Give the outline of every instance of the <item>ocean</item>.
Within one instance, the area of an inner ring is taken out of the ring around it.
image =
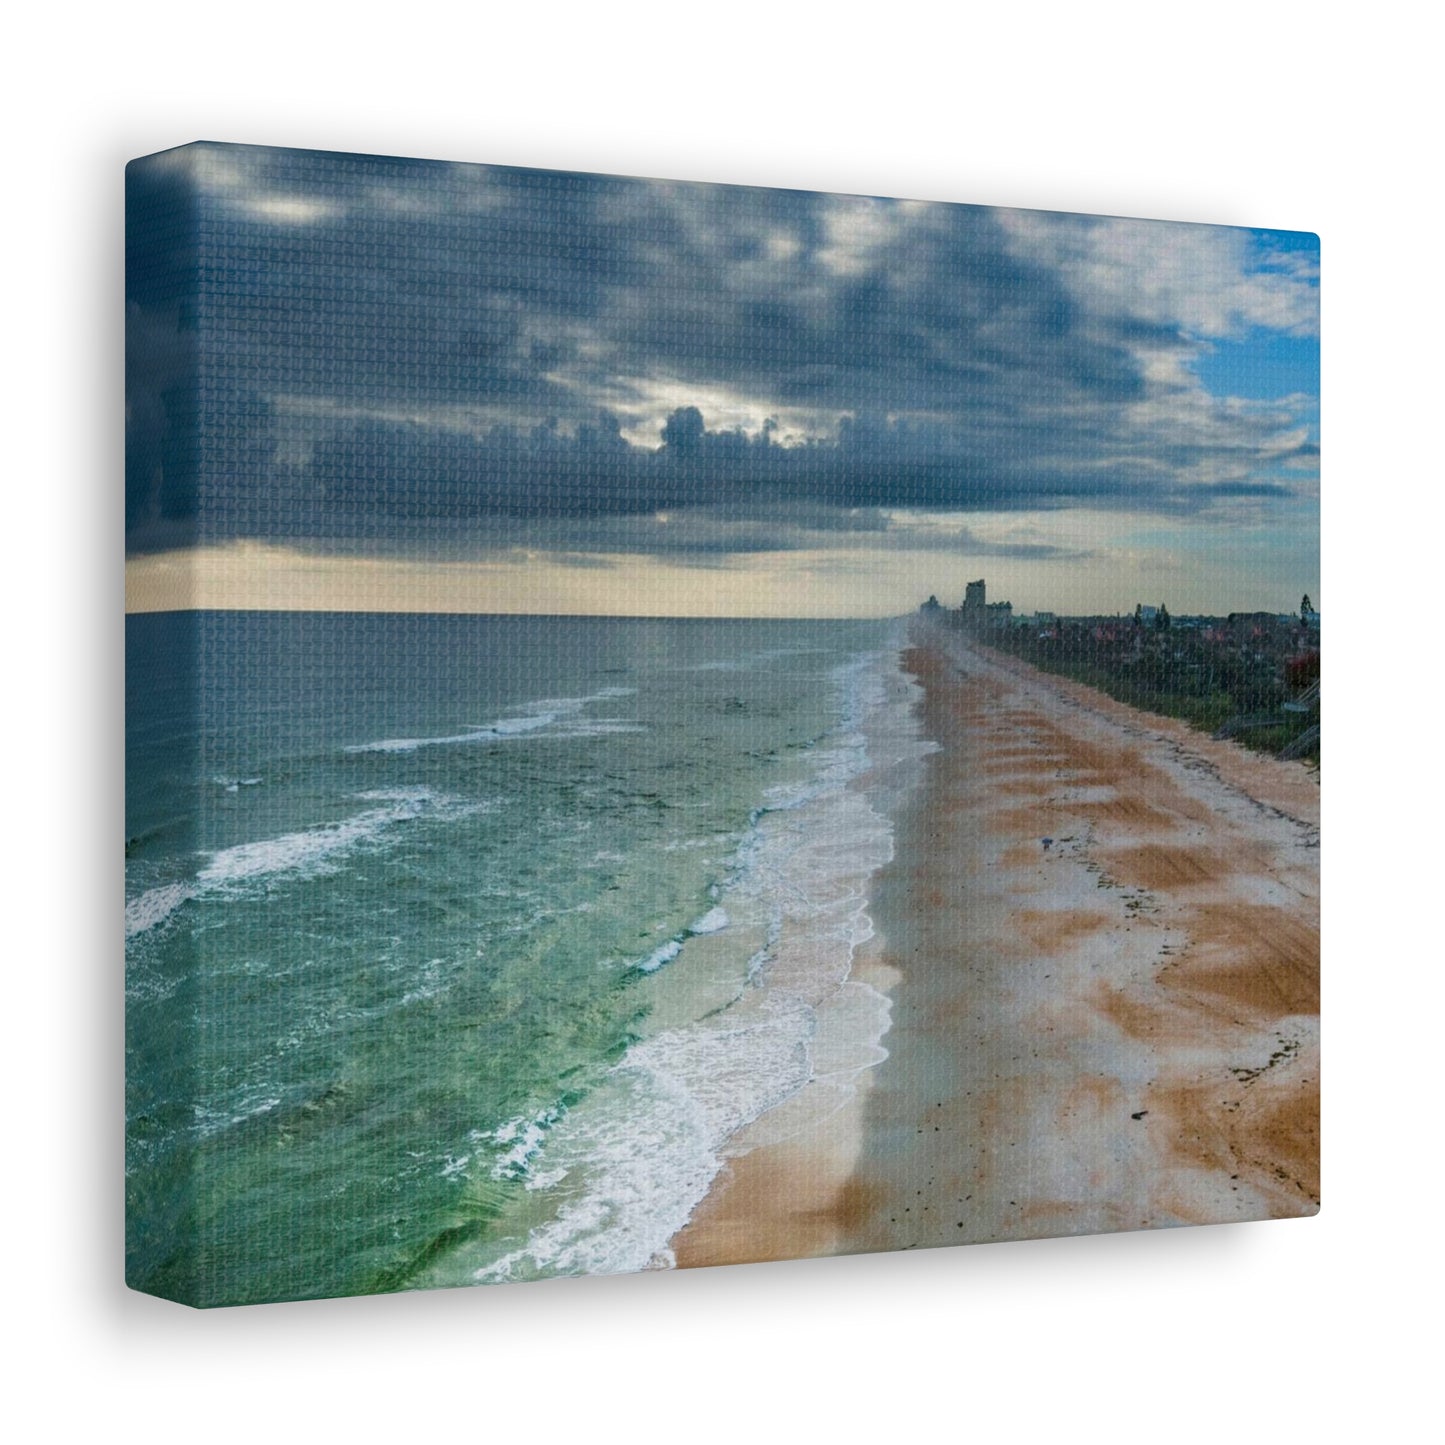
[[[891,825],[879,780],[917,753],[898,622],[666,620],[193,612],[127,618],[127,1280],[145,1290],[212,1305],[668,1267],[670,1241],[706,1193],[737,1131],[805,1091],[838,1093],[886,1054],[888,999],[848,976],[855,949],[870,935],[867,880],[891,855]]]

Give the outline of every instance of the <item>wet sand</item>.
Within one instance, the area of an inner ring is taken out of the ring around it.
[[[973,645],[957,633],[918,629],[904,664],[923,686],[921,726],[940,745],[898,821],[894,860],[877,876],[871,910],[879,934],[855,962],[855,976],[893,997],[887,1059],[868,1074],[846,1108],[791,1135],[767,1120],[735,1139],[728,1167],[673,1245],[679,1267],[1309,1214],[1318,1211],[1319,787],[1306,767],[1254,754]]]

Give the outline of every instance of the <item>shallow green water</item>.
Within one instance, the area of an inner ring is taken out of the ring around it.
[[[195,613],[128,619],[127,896],[128,1277],[135,1286],[211,1305],[466,1281],[502,1258],[491,1278],[635,1267],[708,1164],[690,1123],[719,1068],[682,1026],[742,984],[766,945],[766,907],[733,920],[727,902],[755,856],[759,818],[838,781],[862,659],[885,646],[888,624]],[[736,1094],[797,1062],[760,1048]],[[667,1021],[667,1066],[656,1066],[660,1020]]]

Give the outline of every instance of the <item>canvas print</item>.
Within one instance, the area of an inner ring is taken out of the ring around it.
[[[132,162],[127,193],[126,1274],[134,1289],[212,1306],[1304,1216],[1317,1211],[1320,693],[1318,238],[1294,232],[203,143]]]

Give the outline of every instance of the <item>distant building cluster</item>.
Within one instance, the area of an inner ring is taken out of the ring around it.
[[[997,630],[1011,627],[1014,621],[1012,604],[1008,601],[991,603],[987,601],[985,579],[967,583],[963,604],[960,610],[962,618],[967,625],[986,630]]]
[[[1236,612],[1221,616],[1171,614],[1166,603],[1138,603],[1131,615],[1060,617],[1050,610],[1015,616],[1011,602],[989,602],[984,578],[968,583],[960,606],[948,609],[933,595],[920,609],[938,624],[987,637],[990,645],[1104,688],[1132,703],[1188,719],[1223,736],[1238,736],[1287,757],[1319,754],[1320,614],[1306,593],[1298,613]]]
[[[1075,617],[1062,620],[1072,627],[1086,627],[1098,641],[1119,641],[1135,630],[1196,632],[1209,641],[1244,642],[1258,638],[1272,641],[1320,633],[1320,615],[1306,593],[1299,613],[1239,612],[1220,617],[1205,615],[1173,615],[1165,604],[1138,603],[1131,617]],[[1043,637],[1056,636],[1062,623],[1055,611],[1039,610],[1031,614],[1015,614],[1011,601],[988,602],[985,578],[967,583],[963,600],[957,609],[948,609],[932,594],[919,610],[974,629],[987,630],[1026,628]]]

